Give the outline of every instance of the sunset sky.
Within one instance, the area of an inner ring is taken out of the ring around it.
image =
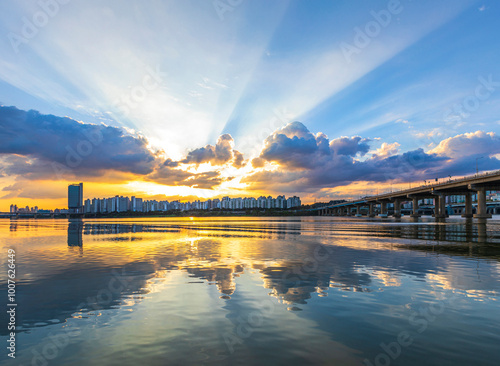
[[[420,184],[425,180],[476,173],[476,161],[480,171],[500,169],[500,3],[495,1],[329,1],[209,0],[145,1],[42,0],[38,1],[0,1],[0,211],[8,211],[10,204],[37,206],[49,209],[67,207],[67,183],[84,182],[84,198],[134,195],[145,198],[192,200],[226,196],[300,195],[304,203],[354,197]]]

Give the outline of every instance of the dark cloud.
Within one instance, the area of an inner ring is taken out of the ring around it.
[[[211,189],[221,184],[225,180],[220,177],[220,173],[213,171],[208,172],[196,174],[192,176],[183,182],[182,181],[183,185],[186,185],[198,188],[207,189]]]
[[[9,192],[5,194],[1,196],[0,195],[0,199],[6,199],[10,198],[17,197],[20,191],[21,192],[22,191],[22,187],[19,187],[17,183],[12,185],[6,186],[2,188],[2,192]]]
[[[144,137],[130,135],[120,128],[107,126],[81,123],[70,118],[45,115],[33,110],[27,111],[20,110],[14,107],[0,107],[0,154],[16,154],[27,158],[24,163],[11,164],[5,171],[10,175],[32,175],[32,178],[49,178],[55,174],[54,165],[61,170],[70,171],[76,175],[95,175],[108,170],[113,170],[142,175],[151,173],[155,165],[155,156],[147,147],[148,142]]]
[[[254,167],[263,167],[266,161],[278,163],[280,167],[277,171],[261,171],[244,178],[242,182],[249,183],[252,188],[262,189],[269,187],[285,192],[290,191],[305,192],[327,187],[346,185],[356,181],[386,182],[390,181],[401,182],[432,179],[438,177],[471,174],[476,166],[472,163],[476,160],[471,151],[478,151],[491,156],[485,156],[481,168],[485,170],[500,168],[498,160],[492,155],[500,153],[500,145],[498,137],[492,133],[477,132],[473,134],[460,135],[443,141],[435,150],[426,153],[422,148],[391,156],[365,156],[370,149],[369,140],[358,137],[343,137],[330,141],[326,135],[320,133],[313,135],[301,122],[293,122],[269,136],[265,141],[265,146],[258,158],[251,160]],[[482,144],[487,147],[478,147]]]
[[[210,163],[213,165],[223,165],[232,162],[233,165],[238,167],[243,164],[243,158],[242,154],[234,149],[234,141],[230,134],[224,134],[219,137],[215,146],[209,145],[190,151],[187,155],[185,159],[180,162],[187,164],[195,164]]]
[[[367,139],[363,139],[358,136],[348,138],[350,137],[342,137],[334,140],[330,142],[330,148],[335,154],[340,155],[355,156],[358,154],[361,156],[365,155],[370,149],[368,142],[371,141]]]
[[[175,167],[179,166],[179,162],[173,161],[173,160],[169,158],[164,161],[163,165],[169,167]]]
[[[244,158],[243,154],[238,151],[235,150],[234,153],[233,166],[237,168],[243,167],[245,164]]]
[[[265,163],[265,159],[258,157],[253,159],[252,159],[251,163],[254,168],[259,168],[264,167]]]
[[[132,175],[142,179],[168,185],[182,185],[203,188],[212,188],[220,184],[223,180],[218,172],[191,173],[180,168],[181,163],[198,164],[205,162],[220,164],[232,163],[235,167],[241,167],[244,163],[243,154],[233,149],[234,142],[232,137],[227,134],[220,136],[215,146],[209,146],[191,151],[183,161],[174,161],[170,158],[164,159],[149,149],[147,139],[138,135],[131,135],[121,128],[82,123],[69,118],[41,114],[35,110],[23,111],[13,107],[0,107],[0,175],[14,176],[24,180],[49,179],[53,180],[64,179],[100,177],[113,171]],[[14,191],[10,186],[8,195],[19,191],[19,184]]]
[[[180,185],[200,188],[211,189],[218,185],[224,181],[220,176],[220,173],[215,171],[200,173],[192,173],[179,169],[175,169],[165,165],[162,165],[151,174],[146,177],[147,180],[166,185]]]
[[[202,147],[189,152],[186,158],[181,162],[187,164],[199,164],[208,162],[215,161],[215,148],[211,145],[207,145],[206,147]]]
[[[344,156],[349,158],[358,154],[362,156],[369,150],[368,140],[360,137],[343,137],[330,142],[327,136],[321,133],[314,135],[301,122],[292,122],[269,136],[265,141],[265,146],[259,157],[262,159],[275,162],[289,169],[309,169],[327,164],[334,158],[337,157],[342,160]],[[262,165],[259,160],[255,164]]]

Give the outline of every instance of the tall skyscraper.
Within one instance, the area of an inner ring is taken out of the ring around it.
[[[68,207],[69,213],[83,213],[83,182],[78,184],[72,184],[68,186]]]

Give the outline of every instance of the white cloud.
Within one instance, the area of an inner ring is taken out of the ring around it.
[[[381,147],[375,150],[372,154],[377,155],[377,157],[382,158],[386,158],[390,156],[397,155],[399,152],[399,147],[401,146],[400,144],[396,142],[392,143],[384,143],[386,142],[382,143]]]

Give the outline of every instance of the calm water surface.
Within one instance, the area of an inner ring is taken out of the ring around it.
[[[468,223],[459,219],[438,223],[429,218],[416,222],[404,218],[400,221],[332,218],[210,218],[134,219],[70,221],[62,220],[0,220],[3,273],[0,285],[1,302],[7,303],[7,248],[15,248],[17,265],[17,351],[15,360],[8,359],[6,350],[7,320],[5,310],[1,314],[2,365],[172,365],[203,364],[226,365],[498,365],[500,357],[500,221],[497,216],[486,225]]]

